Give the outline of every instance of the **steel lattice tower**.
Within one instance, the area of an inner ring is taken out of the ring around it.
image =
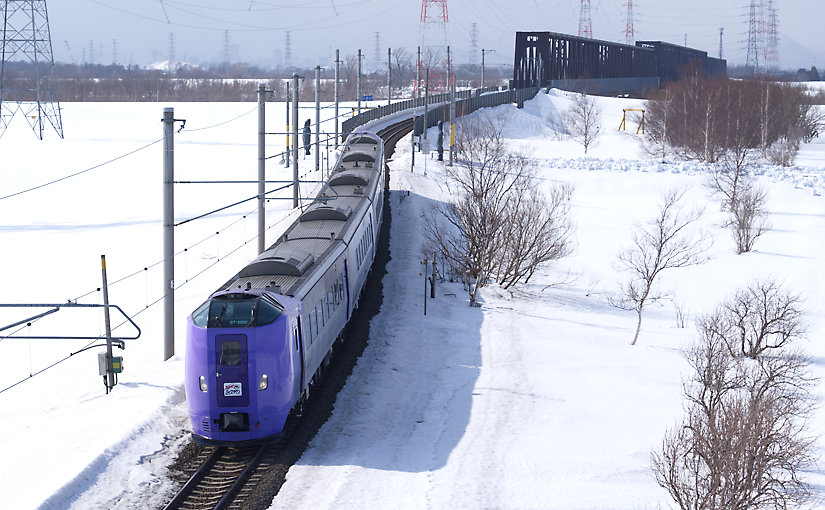
[[[779,44],[778,25],[778,12],[774,5],[773,0],[763,0],[764,4],[762,9],[764,20],[764,63],[767,68],[778,70],[780,65],[778,48]]]
[[[38,137],[43,140],[44,122],[48,122],[62,139],[63,131],[54,70],[54,61],[45,0],[3,0],[2,62],[0,60],[0,136],[4,131],[18,110],[24,115]]]
[[[591,10],[591,0],[581,0],[580,15],[578,34],[581,37],[593,38]]]
[[[453,76],[448,76],[447,48],[449,44],[447,25],[448,21],[447,0],[422,0],[420,24],[420,39],[421,57],[417,63],[417,68],[420,72],[421,82],[416,84],[418,90],[428,85],[429,91],[442,92],[447,90]],[[429,71],[429,84],[425,84],[427,68]]]
[[[473,22],[471,25],[470,42],[469,64],[476,66],[479,64],[479,60],[478,55],[479,55],[478,42],[478,32],[477,23]]]
[[[286,69],[292,68],[291,55],[291,34],[289,30],[285,34],[285,40],[284,61],[284,65]]]
[[[168,66],[168,70],[173,73],[175,69],[176,52],[175,51],[175,34],[171,31],[169,34]]]
[[[627,5],[627,16],[625,36],[626,38],[626,44],[631,45],[635,44],[634,12],[634,7],[633,0],[627,0],[626,7]]]
[[[230,36],[228,30],[224,30],[223,47],[223,63],[228,71],[231,57],[230,50]]]
[[[749,24],[747,45],[746,68],[755,71],[759,69],[759,55],[760,51],[759,30],[759,0],[750,0],[749,5]]]

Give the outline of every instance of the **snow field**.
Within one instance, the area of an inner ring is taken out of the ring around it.
[[[542,186],[565,181],[575,186],[570,206],[576,226],[576,251],[516,290],[482,289],[482,308],[470,308],[460,284],[443,283],[423,316],[421,215],[445,197],[439,164],[416,154],[415,172],[410,172],[409,143],[399,143],[391,167],[391,259],[384,281],[384,305],[371,324],[370,343],[337,401],[333,415],[288,477],[272,508],[388,508],[625,509],[668,508],[668,498],[650,474],[649,453],[682,414],[681,381],[688,369],[679,350],[696,336],[692,321],[756,277],[777,277],[805,298],[809,334],[800,346],[814,358],[813,374],[825,376],[823,274],[825,258],[825,140],[804,145],[794,169],[764,168],[758,178],[768,190],[773,230],[760,239],[754,253],[736,256],[717,204],[703,187],[703,164],[650,161],[640,150],[634,128],[617,132],[622,108],[638,107],[639,101],[599,97],[603,116],[602,136],[585,159],[581,147],[562,133],[559,118],[570,102],[565,92],[552,91],[527,103],[523,111],[507,105],[474,114],[493,117],[511,144],[528,150],[542,167]],[[113,394],[104,397],[93,351],[82,354],[0,396],[1,449],[0,486],[11,508],[126,508],[159,506],[171,489],[164,472],[190,431],[182,387],[183,325],[187,314],[255,254],[256,223],[253,201],[216,218],[178,227],[179,249],[207,239],[176,258],[178,280],[192,280],[176,290],[177,357],[162,363],[161,314],[158,305],[137,316],[143,335],[123,352],[125,369]],[[98,170],[0,203],[2,302],[61,302],[93,290],[100,282],[99,255],[106,253],[110,282],[161,259],[162,147],[160,143]],[[1,139],[0,196],[62,176],[160,139],[162,105],[150,104],[63,104],[67,139],[38,142],[19,118]],[[688,328],[677,328],[674,304],[665,300],[647,309],[638,346],[629,346],[636,317],[606,303],[627,277],[615,269],[616,254],[629,243],[632,225],[652,218],[663,190],[686,189],[686,204],[705,209],[700,228],[714,239],[707,264],[663,273],[657,288],[673,293],[689,315]],[[176,104],[175,118],[187,118],[187,128],[176,136],[176,179],[256,179],[255,115],[251,104]],[[1,387],[81,347],[85,342],[34,342],[0,338]],[[253,185],[179,185],[176,206],[180,220],[257,193]],[[110,298],[132,315],[162,295],[158,266],[110,288]],[[269,241],[290,223],[289,201],[268,203]],[[270,160],[267,175],[272,180],[291,177],[291,170]],[[90,322],[58,323],[99,332],[103,323],[95,316]],[[810,427],[814,434],[825,433],[825,413],[820,409]],[[821,492],[825,478],[820,466],[809,478]],[[284,113],[273,103],[267,114],[279,126]],[[280,152],[283,140],[276,136],[267,152]],[[302,173],[314,166],[314,157],[301,160]],[[193,276],[220,258],[220,262],[197,278]],[[246,115],[210,130],[196,130]],[[57,327],[36,323],[42,332]],[[95,291],[85,302],[101,300]]]

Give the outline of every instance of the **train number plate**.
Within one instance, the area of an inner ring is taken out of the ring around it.
[[[234,382],[230,383],[224,383],[223,387],[224,389],[224,397],[238,396],[242,396],[242,384],[239,382]]]

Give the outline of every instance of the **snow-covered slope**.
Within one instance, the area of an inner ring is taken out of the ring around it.
[[[333,415],[289,475],[272,508],[487,508],[630,509],[668,507],[668,498],[651,476],[649,454],[681,414],[681,378],[687,369],[679,350],[694,337],[694,327],[677,328],[673,302],[665,301],[647,310],[639,345],[629,346],[635,317],[606,303],[626,276],[613,269],[617,252],[628,243],[631,227],[654,214],[662,190],[685,189],[689,203],[706,206],[702,225],[714,239],[708,264],[663,274],[659,289],[670,291],[693,319],[757,276],[776,276],[805,297],[809,340],[801,345],[813,357],[816,376],[825,376],[823,265],[825,261],[825,141],[804,145],[795,169],[763,168],[758,179],[767,187],[773,228],[749,255],[735,255],[730,235],[720,228],[719,206],[708,198],[701,165],[679,162],[663,164],[644,158],[633,130],[617,132],[622,108],[639,107],[639,101],[601,97],[603,134],[586,159],[580,146],[565,136],[561,115],[571,102],[564,92],[552,91],[526,103],[524,110],[503,106],[478,112],[499,124],[512,144],[531,151],[542,167],[542,183],[570,182],[575,188],[571,203],[576,229],[576,251],[513,292],[483,288],[481,308],[469,308],[461,284],[443,283],[423,314],[421,215],[445,198],[440,163],[417,155],[415,170],[410,172],[409,144],[400,143],[391,165],[392,206],[391,259],[384,281],[384,306],[372,325],[368,347],[338,399]],[[125,508],[158,506],[172,488],[164,479],[165,469],[189,431],[182,394],[182,359],[161,363],[161,316],[155,305],[137,317],[144,334],[124,351],[126,369],[112,395],[104,396],[93,353],[80,354],[1,395],[0,486],[11,508]],[[134,315],[160,296],[160,223],[162,145],[156,144],[130,157],[58,184],[0,201],[2,247],[0,251],[1,302],[61,302],[99,287],[99,255],[106,252],[110,282],[137,271],[138,275],[112,287],[110,298]],[[20,118],[1,140],[0,197],[84,168],[160,139],[161,105],[66,104],[67,140],[36,141]],[[177,136],[176,169],[178,179],[255,179],[255,105],[176,105],[176,118],[187,118],[187,128]],[[182,319],[214,288],[254,254],[255,221],[252,202],[240,212],[179,228],[178,280],[188,282],[178,289],[178,353],[183,352]],[[77,349],[78,343],[34,342],[0,338],[0,389]],[[179,219],[256,194],[254,184],[235,187],[179,186]],[[288,203],[270,202],[271,237],[287,225]],[[268,178],[287,178],[291,172],[270,160]],[[825,412],[818,411],[812,432],[825,433]],[[825,487],[825,472],[808,473],[816,487]],[[281,105],[269,105],[269,118],[282,119]],[[269,153],[279,152],[284,140],[272,138]],[[90,324],[71,322],[100,332],[98,319]],[[228,125],[196,131],[246,114]],[[302,171],[310,171],[314,160],[301,160]]]

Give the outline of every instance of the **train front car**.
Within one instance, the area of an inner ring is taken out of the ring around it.
[[[186,376],[185,388],[195,440],[204,443],[239,443],[275,437],[282,432],[288,414],[300,394],[300,375],[301,365],[293,333],[297,326],[298,302],[294,299],[258,289],[217,292],[187,319]]]

